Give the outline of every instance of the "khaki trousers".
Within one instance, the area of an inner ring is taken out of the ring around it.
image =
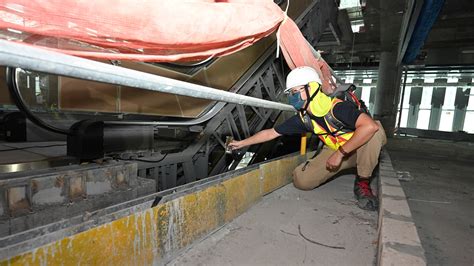
[[[342,170],[350,168],[357,167],[357,172],[359,176],[366,177],[370,177],[373,171],[377,165],[379,156],[381,149],[387,142],[385,132],[379,121],[375,121],[379,124],[379,129],[369,141],[362,146],[354,153],[350,157],[344,158],[340,167],[337,171],[330,172],[326,168],[326,163],[328,159],[335,151],[324,146],[320,154],[314,158],[296,167],[293,173],[293,182],[296,187],[303,190],[310,190],[317,187]]]

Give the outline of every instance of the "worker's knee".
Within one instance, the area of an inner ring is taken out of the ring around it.
[[[364,146],[369,147],[369,150],[378,150],[383,146],[386,144],[387,140],[384,129],[380,123],[381,122],[376,121],[379,126],[379,130],[377,130],[374,134]]]
[[[311,186],[297,177],[295,176],[293,176],[293,183],[295,187],[301,190],[312,190],[314,187]]]
[[[296,169],[293,173],[293,183],[295,187],[301,190],[311,190],[315,188],[324,182],[324,180],[320,178],[316,175],[312,175],[310,172],[306,173],[303,171]]]
[[[375,137],[381,141],[381,144],[382,146],[386,144],[387,143],[387,139],[385,131],[380,121],[376,121],[376,125],[377,124],[379,128],[377,132],[376,130]]]

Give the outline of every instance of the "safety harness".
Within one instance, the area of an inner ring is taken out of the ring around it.
[[[355,129],[354,127],[343,122],[336,118],[333,112],[333,109],[336,104],[343,102],[351,102],[357,109],[370,116],[369,112],[365,104],[362,100],[358,99],[354,92],[356,88],[354,85],[339,85],[335,92],[325,98],[320,98],[326,101],[323,105],[330,105],[318,111],[320,116],[317,116],[307,111],[308,107],[320,91],[320,87],[319,85],[312,95],[310,95],[310,90],[313,85],[311,83],[305,87],[306,94],[310,96],[304,107],[299,111],[301,119],[307,130],[317,134],[321,141],[319,143],[315,153],[310,160],[317,156],[320,152],[324,143],[328,144],[329,147],[334,149],[338,146],[340,141],[346,142],[352,135]],[[326,128],[318,123],[317,117],[321,118],[322,117],[326,124]],[[303,165],[302,171],[304,171],[309,160]],[[318,127],[315,131],[315,126]],[[329,103],[327,98],[329,98]]]
[[[358,99],[354,92],[356,88],[353,84],[346,85],[339,85],[335,92],[328,96],[332,100],[336,99],[336,104],[340,102],[351,102],[357,109],[370,116],[371,116],[363,100]],[[337,119],[333,113],[333,108],[335,104],[333,104],[328,112],[324,115],[324,119],[327,123],[328,128],[334,128],[335,130],[320,134],[316,135],[327,135],[327,134],[335,136],[340,132],[346,133],[351,132],[355,130],[355,128]],[[302,120],[304,124],[308,131],[314,132],[314,127],[312,121],[317,121],[316,116],[306,111],[308,106],[312,100],[316,97],[320,90],[320,86],[319,86],[306,103],[304,108],[299,111]],[[306,85],[305,88],[307,95],[310,95],[309,88],[308,90],[309,85]],[[324,128],[321,124],[320,126]]]

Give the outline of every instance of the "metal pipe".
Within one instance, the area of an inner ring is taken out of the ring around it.
[[[404,100],[405,92],[407,77],[408,70],[405,66],[404,82],[403,80],[402,95],[400,105],[400,109],[397,126],[397,135],[399,135],[401,134],[399,130],[400,129],[402,113],[403,108],[403,104]]]
[[[106,124],[118,124],[141,125],[150,124],[148,125],[163,126],[163,127],[170,126],[191,126],[203,123],[209,120],[213,117],[225,106],[226,102],[218,102],[211,107],[208,111],[196,118],[188,120],[182,121],[142,121],[105,121]],[[266,70],[271,63],[268,62],[268,58],[272,55],[275,48],[276,44],[274,43],[265,51],[263,55],[259,57],[250,69],[232,86],[231,90],[235,91],[237,87],[239,91],[241,90],[245,91],[249,89],[248,87],[253,85],[256,81]],[[279,81],[283,84],[282,80]],[[280,77],[279,75],[276,76]]]
[[[307,43],[311,50],[313,55],[317,60],[321,60],[322,58],[321,54],[306,40]],[[337,83],[344,84],[344,82],[338,77],[333,69],[328,65],[331,73],[336,79]]]
[[[42,72],[83,79],[148,90],[218,101],[286,111],[295,111],[291,105],[264,100],[220,90],[204,86],[172,79],[138,71],[63,54],[31,46],[0,40],[0,64],[6,66],[17,67]]]

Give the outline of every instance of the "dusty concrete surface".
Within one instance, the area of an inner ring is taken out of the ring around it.
[[[66,143],[63,141],[55,141],[51,142],[29,142],[20,143],[0,142],[0,164],[7,164],[14,163],[35,161],[48,159],[52,157],[65,156],[66,154]]]
[[[405,138],[391,139],[387,146],[395,171],[405,172],[400,180],[403,188],[408,198],[408,202],[427,258],[428,265],[474,265],[474,259],[474,143]]]
[[[423,266],[427,265],[426,260],[425,252],[421,244],[421,241],[411,214],[410,208],[407,201],[407,198],[394,170],[392,164],[390,157],[387,151],[383,150],[380,156],[379,165],[379,213],[378,230],[379,234],[377,264],[381,266],[390,265],[400,265]]]
[[[260,202],[245,213],[201,242],[197,244],[169,264],[171,265],[320,265],[372,265],[375,261],[377,245],[376,241],[377,213],[364,211],[356,207],[352,194],[353,175],[344,175],[312,191],[299,191],[291,184],[268,195]],[[346,249],[337,249],[321,246],[305,240],[299,233],[299,226],[303,235],[311,240],[333,246],[343,247]]]

